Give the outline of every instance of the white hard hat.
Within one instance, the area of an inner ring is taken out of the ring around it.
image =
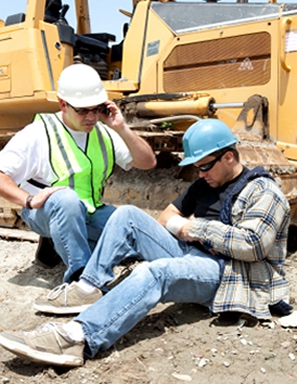
[[[57,94],[59,98],[67,102],[74,107],[89,107],[101,104],[107,101],[108,98],[100,77],[96,70],[85,64],[74,64],[65,68],[61,73],[58,82],[58,89]]]

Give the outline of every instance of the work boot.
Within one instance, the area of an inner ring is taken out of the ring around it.
[[[53,242],[51,238],[42,237],[40,236],[37,250],[35,254],[35,263],[47,269],[51,269],[58,265],[61,261],[62,260],[59,255],[55,251]]]

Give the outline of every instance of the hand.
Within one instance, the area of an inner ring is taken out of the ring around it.
[[[199,239],[191,237],[189,235],[191,225],[191,221],[189,221],[189,222],[182,226],[179,230],[177,234],[177,237],[182,240],[189,242],[195,241],[199,241]]]
[[[105,104],[109,111],[109,114],[100,113],[99,120],[110,128],[114,130],[124,141],[128,148],[132,157],[132,161],[126,165],[141,169],[150,169],[156,166],[156,158],[154,153],[152,149],[148,143],[131,129],[129,127],[125,122],[125,120],[120,110],[114,102],[107,100]]]
[[[123,116],[120,110],[116,105],[115,103],[109,100],[104,103],[109,111],[109,114],[107,115],[104,113],[100,113],[99,120],[105,124],[119,133],[120,130],[125,128],[125,121]]]
[[[69,187],[60,186],[58,187],[47,187],[43,189],[35,195],[34,195],[32,200],[31,201],[31,206],[33,209],[37,209],[43,206],[43,205],[48,198],[50,196],[54,193],[59,190],[68,188]]]
[[[190,237],[189,235],[191,224],[191,220],[190,222],[186,224],[179,230],[178,234],[178,238],[185,241],[190,242],[197,241],[201,243],[203,246],[203,243],[199,238],[195,237]],[[210,249],[207,251],[213,255],[218,255],[218,252],[213,249]]]

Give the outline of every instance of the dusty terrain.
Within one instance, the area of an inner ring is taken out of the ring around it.
[[[0,383],[87,384],[127,383],[148,384],[164,384],[188,382],[199,383],[297,383],[297,328],[283,328],[275,321],[253,327],[241,327],[237,325],[213,325],[215,318],[204,308],[194,305],[178,305],[170,304],[165,306],[160,305],[110,350],[97,356],[94,360],[88,360],[83,367],[68,370],[35,364],[16,357],[0,347]],[[47,321],[57,321],[55,317],[45,316],[34,311],[32,303],[41,293],[56,286],[62,280],[63,266],[60,265],[51,270],[46,270],[34,264],[34,256],[37,245],[33,237],[31,241],[0,240],[0,256],[1,264],[0,295],[1,307],[0,330],[30,330]],[[297,253],[291,253],[286,260],[287,277],[292,284],[292,299],[297,301]],[[58,321],[68,321],[69,317],[59,317]]]

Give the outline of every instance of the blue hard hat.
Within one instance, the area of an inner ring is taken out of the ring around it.
[[[235,144],[238,140],[227,125],[219,120],[215,119],[202,119],[190,126],[185,133],[183,137],[184,159],[178,164],[181,166],[192,164],[197,162],[203,158],[217,151]]]

